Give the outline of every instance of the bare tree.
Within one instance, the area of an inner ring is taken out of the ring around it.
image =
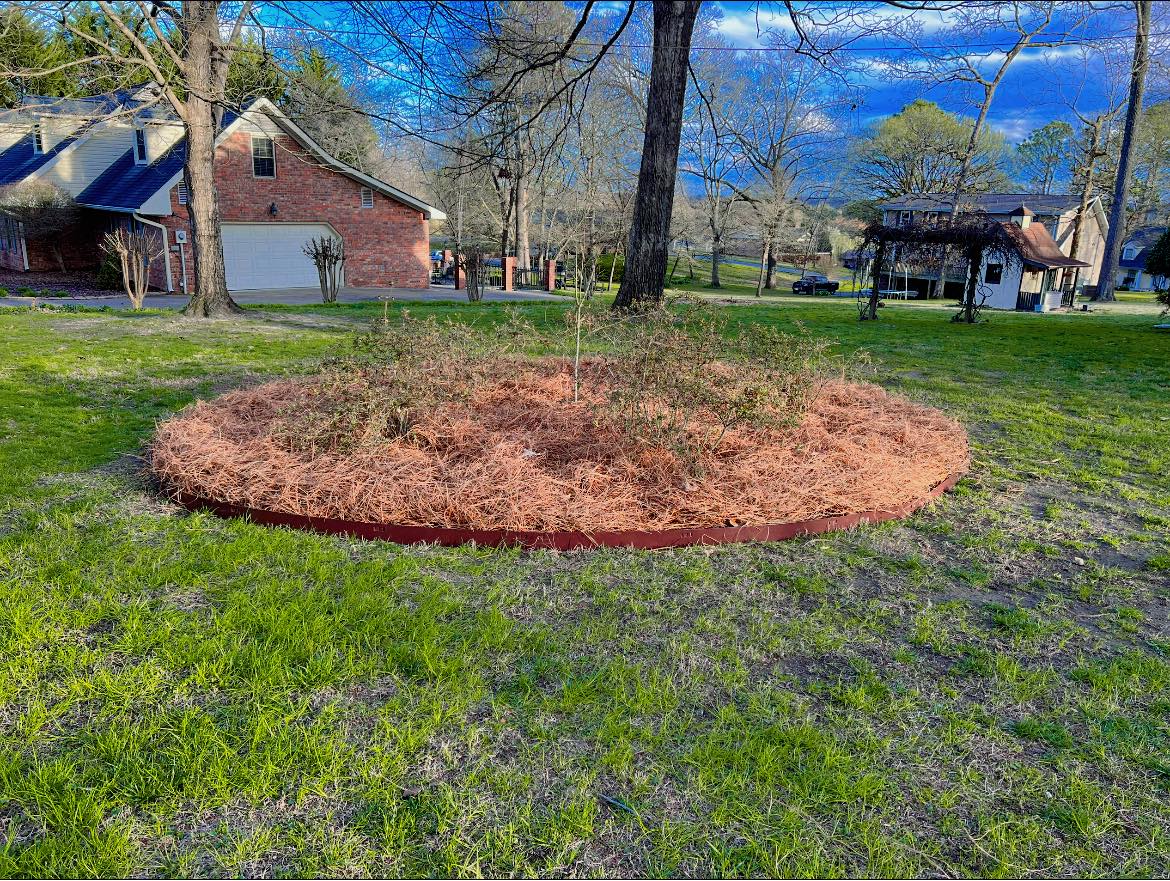
[[[972,4],[951,10],[954,22],[945,40],[934,34],[930,39],[954,49],[925,48],[919,38],[910,38],[911,50],[893,62],[891,70],[903,78],[928,81],[933,84],[958,83],[973,87],[977,110],[967,143],[959,158],[959,168],[949,210],[951,221],[963,210],[963,198],[967,191],[972,163],[977,154],[997,91],[1012,64],[1026,49],[1058,46],[1065,40],[1064,36],[1042,37],[1052,24],[1058,7],[1054,0],[1017,0],[1009,4]],[[1004,49],[989,53],[971,53],[969,44],[994,38],[1000,31],[1007,31],[1011,42]],[[932,282],[932,295],[942,295],[948,263],[947,246],[944,242],[937,279]],[[1074,32],[1087,13],[1071,2],[1067,8],[1075,11],[1077,18],[1067,26]],[[976,310],[966,303],[962,315],[973,316]],[[972,285],[964,285],[964,295],[973,292]]]
[[[1086,46],[1080,49],[1081,75],[1069,84],[1072,90],[1062,95],[1063,104],[1078,121],[1080,129],[1072,145],[1073,161],[1073,188],[1080,196],[1068,253],[1075,259],[1080,259],[1091,203],[1101,190],[1105,176],[1102,166],[1109,154],[1109,142],[1116,119],[1125,102],[1117,61],[1113,52]],[[1091,112],[1080,109],[1083,103],[1083,92],[1089,85],[1104,94],[1104,105]],[[1071,297],[1081,280],[1081,269],[1077,268],[1064,275],[1065,298]],[[1060,64],[1061,75],[1068,81],[1068,60],[1061,59]],[[1103,76],[1097,66],[1098,61],[1104,68]]]
[[[334,236],[323,235],[307,240],[302,249],[304,254],[311,259],[318,272],[320,286],[323,302],[327,304],[336,302],[337,296],[344,270],[345,254],[343,242]]]
[[[1113,199],[1110,209],[1110,222],[1101,274],[1097,288],[1096,300],[1114,301],[1115,278],[1125,226],[1124,218],[1129,192],[1133,157],[1150,59],[1149,52],[1151,9],[1151,0],[1133,0],[1135,19],[1135,35],[1127,106]]]
[[[707,228],[711,239],[710,285],[720,287],[720,264],[723,252],[723,237],[740,197],[735,185],[739,175],[740,156],[730,122],[742,107],[734,94],[743,83],[732,80],[714,59],[706,58],[697,64],[691,64],[695,96],[682,132],[687,158],[681,169],[684,173],[697,179],[702,187]]]
[[[92,47],[94,55],[118,64],[133,77],[145,77],[154,87],[158,100],[168,105],[184,126],[187,146],[184,176],[189,195],[188,206],[192,228],[195,290],[183,314],[195,317],[221,317],[240,311],[227,291],[221,235],[219,207],[214,178],[215,140],[227,102],[225,91],[230,60],[252,11],[252,0],[230,7],[219,0],[187,0],[181,3],[136,1],[132,6],[139,19],[128,23],[125,8],[108,0],[97,0],[97,5],[106,18],[111,31],[129,48],[124,54],[111,38],[73,25],[68,17],[62,19],[63,26],[75,37]]]
[[[165,247],[157,231],[127,226],[120,226],[105,235],[101,244],[102,250],[119,261],[125,291],[131,302],[132,308],[136,311],[142,308],[148,286],[151,267],[156,260],[164,255]]]

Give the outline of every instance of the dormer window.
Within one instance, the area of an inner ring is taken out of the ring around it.
[[[39,155],[44,153],[44,139],[41,125],[38,123],[33,126],[32,135],[33,151],[34,155]]]
[[[1132,246],[1126,246],[1123,251],[1123,259],[1128,260],[1133,260],[1136,256],[1136,249]]]
[[[134,156],[136,164],[147,164],[148,160],[147,147],[147,143],[144,129],[137,127],[134,131]]]
[[[362,187],[360,193],[360,204],[362,208],[374,208],[374,198],[373,189],[366,187]]]
[[[252,151],[253,173],[255,178],[275,178],[275,159],[274,142],[271,137],[264,135],[252,135],[251,144]]]

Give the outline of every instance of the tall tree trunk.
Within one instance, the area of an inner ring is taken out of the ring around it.
[[[717,232],[713,232],[711,258],[710,286],[714,288],[721,288],[719,267],[722,252],[721,239]]]
[[[517,268],[528,271],[531,267],[529,228],[528,192],[524,179],[520,178],[516,183],[515,234],[517,257]]]
[[[671,223],[691,39],[701,0],[654,0],[654,45],[647,108],[647,121],[624,276],[613,306],[615,310],[645,309],[662,302]]]
[[[976,298],[978,285],[978,271],[982,261],[982,250],[967,252],[967,269],[963,292],[962,307],[960,312],[955,316],[954,320],[962,323],[975,324],[977,316]]]
[[[1145,83],[1149,62],[1149,39],[1151,8],[1151,0],[1134,0],[1136,30],[1127,109],[1112,205],[1110,211],[1109,226],[1100,278],[1098,280],[1096,299],[1100,301],[1113,301],[1120,250],[1125,231],[1125,214],[1132,172],[1132,163],[1145,88]]]
[[[765,284],[765,280],[767,271],[766,267],[770,258],[771,246],[771,241],[769,237],[765,236],[763,242],[760,269],[757,282],[756,296],[761,298]]]
[[[510,241],[509,236],[514,200],[513,190],[506,183],[498,184],[500,201],[501,217],[500,250],[501,268],[504,257],[508,255]]]
[[[186,66],[188,91],[186,103],[188,115],[185,125],[187,148],[185,179],[189,195],[188,208],[192,230],[195,290],[183,314],[192,317],[220,317],[242,312],[227,291],[218,201],[214,177],[216,122],[216,78],[213,74],[213,54],[218,37],[217,1],[211,0],[191,0],[184,4],[182,18],[185,41],[184,61]]]
[[[1078,254],[1085,224],[1095,185],[1095,168],[1098,155],[1101,131],[1103,127],[1101,119],[1099,118],[1091,127],[1091,136],[1078,209],[1074,221],[1073,233],[1070,245],[1069,256],[1079,260]],[[1075,292],[1080,276],[1081,269],[1077,266],[1065,275],[1065,290],[1071,306],[1075,301]]]
[[[778,256],[773,245],[769,250],[766,260],[765,288],[769,290],[775,289],[775,272],[778,261]]]
[[[884,240],[879,240],[876,244],[871,273],[871,291],[870,296],[862,306],[859,317],[863,321],[877,319],[881,288],[880,280],[885,260],[885,251],[886,245]]]

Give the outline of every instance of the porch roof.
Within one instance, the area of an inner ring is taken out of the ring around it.
[[[1041,224],[1033,222],[1026,227],[1022,227],[1012,222],[1001,223],[1015,244],[1025,265],[1045,269],[1068,267],[1087,267],[1091,264],[1067,256],[1062,252],[1045,227]]]

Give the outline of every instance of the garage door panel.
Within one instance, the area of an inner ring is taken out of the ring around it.
[[[224,223],[222,227],[223,243],[227,284],[230,290],[241,290],[296,287],[315,287],[319,284],[317,271],[311,260],[303,253],[303,246],[310,239],[324,235],[337,236],[327,225],[319,224],[266,223],[256,224]]]

